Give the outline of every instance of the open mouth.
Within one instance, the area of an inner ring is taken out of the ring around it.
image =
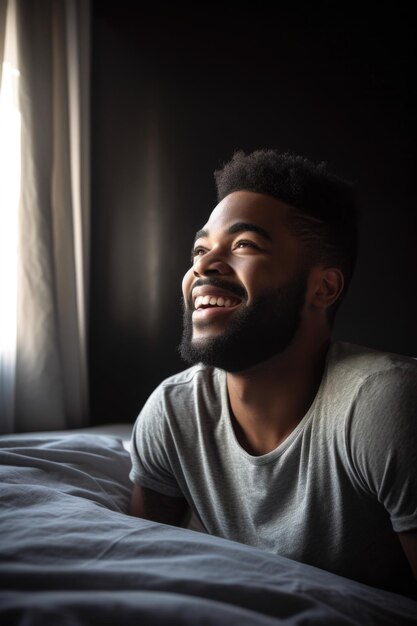
[[[204,310],[210,308],[232,308],[239,304],[240,300],[234,297],[226,296],[205,295],[203,296],[197,296],[194,301],[194,310]]]

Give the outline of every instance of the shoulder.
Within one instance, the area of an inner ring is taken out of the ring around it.
[[[329,351],[328,361],[330,365],[342,375],[348,375],[350,379],[352,376],[360,380],[364,380],[375,374],[394,373],[404,372],[417,377],[417,360],[409,356],[375,349],[346,342],[338,341],[333,343]]]
[[[333,379],[341,389],[341,393],[349,394],[347,418],[345,425],[347,435],[353,449],[364,454],[376,453],[385,455],[389,449],[405,449],[413,447],[417,444],[417,363],[413,358],[393,353],[380,351],[350,344],[340,344],[333,345],[331,359],[333,366]]]
[[[400,446],[408,436],[415,439],[417,420],[417,362],[410,357],[342,342],[335,342],[329,351],[327,362],[326,380],[323,390],[326,403],[334,417],[337,428],[349,445],[368,446],[373,442],[382,448],[390,442],[397,441]]]
[[[156,419],[157,414],[165,423],[167,420],[174,421],[181,415],[181,420],[186,421],[186,417],[199,413],[203,413],[208,411],[221,403],[222,390],[225,385],[225,374],[220,370],[199,364],[168,377],[159,384],[151,394],[145,404],[140,414],[141,419]]]
[[[211,429],[213,421],[221,414],[223,381],[224,373],[220,370],[197,365],[169,377],[162,381],[150,395],[140,412],[135,422],[132,435],[133,440],[137,440],[143,448],[144,441],[148,442],[150,448],[156,448],[158,440],[166,451],[173,448],[195,447],[195,435],[199,430],[206,431]]]
[[[183,401],[187,398],[196,398],[196,396],[215,396],[219,393],[224,377],[224,372],[218,369],[198,364],[171,376],[162,381],[155,391],[161,397],[173,400],[178,399]]]
[[[200,364],[198,364],[193,366],[172,375],[168,377],[161,382],[160,387],[166,389],[192,385],[197,381],[201,382],[203,381],[208,384],[222,375],[222,372],[218,369]]]
[[[333,385],[340,386],[352,392],[358,402],[360,398],[365,399],[371,395],[374,401],[379,394],[386,399],[389,394],[399,394],[403,399],[410,394],[414,396],[417,391],[417,360],[408,356],[374,349],[345,342],[335,342],[330,348],[328,356],[328,366],[329,378]]]
[[[366,491],[376,496],[395,517],[400,515],[399,503],[408,504],[413,502],[416,485],[412,469],[417,461],[417,363],[410,357],[339,342],[332,346],[328,359],[330,385],[327,390],[335,409],[343,408],[340,414],[336,411],[339,431],[342,436],[344,455],[355,478]]]

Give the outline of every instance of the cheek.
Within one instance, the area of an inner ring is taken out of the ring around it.
[[[272,269],[269,263],[264,263],[250,264],[248,263],[238,269],[236,273],[242,283],[248,291],[262,291],[265,289],[273,288],[277,282],[279,284],[279,276],[277,276],[277,272]]]
[[[182,291],[184,299],[187,301],[189,296],[192,283],[193,279],[193,268],[191,267],[186,273],[183,278],[182,283]]]

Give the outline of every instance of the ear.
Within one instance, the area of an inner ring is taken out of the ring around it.
[[[326,309],[332,305],[339,297],[343,290],[344,286],[344,277],[342,272],[339,268],[331,267],[318,266],[312,269],[311,276],[311,282],[310,284],[312,289],[310,302],[313,307],[322,309]]]

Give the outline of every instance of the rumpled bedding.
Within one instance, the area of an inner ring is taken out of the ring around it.
[[[131,625],[157,625],[258,626],[315,624],[344,625],[396,625],[417,624],[417,603],[404,597],[372,588],[312,567],[247,546],[187,529],[180,529],[131,517],[128,510],[132,485],[129,480],[130,457],[121,440],[114,436],[78,433],[52,436],[0,437],[0,623],[6,625],[32,626]]]

